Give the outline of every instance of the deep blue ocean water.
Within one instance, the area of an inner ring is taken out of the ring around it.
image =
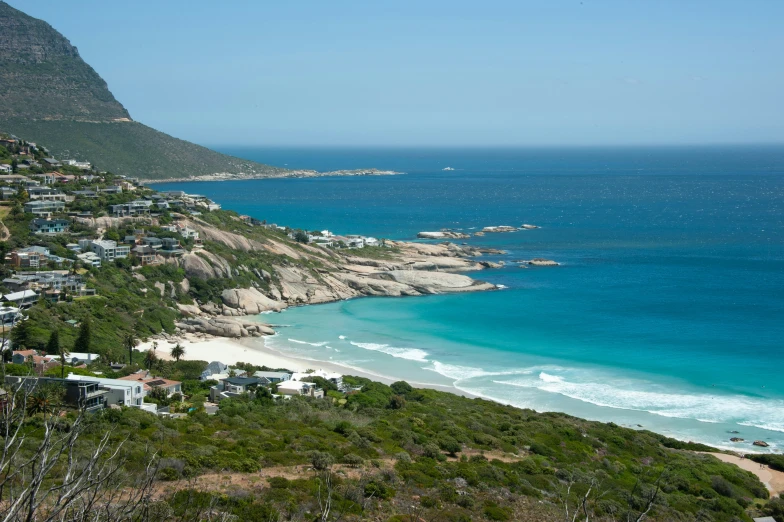
[[[287,354],[335,363],[413,382],[453,385],[462,390],[520,406],[567,412],[578,416],[647,428],[680,438],[748,450],[753,439],[767,440],[775,451],[784,447],[784,147],[710,147],[692,148],[500,150],[414,149],[235,149],[222,151],[279,166],[328,170],[376,167],[407,172],[401,176],[263,180],[155,185],[158,190],[174,188],[207,195],[232,210],[289,226],[412,240],[418,231],[451,228],[473,231],[489,225],[537,224],[541,229],[475,237],[466,242],[508,250],[508,254],[487,259],[507,261],[507,268],[472,274],[505,287],[501,292],[394,299],[360,299],[288,310],[270,321],[288,325],[266,344]],[[549,257],[563,264],[556,268],[518,268],[512,260]],[[746,443],[732,445],[729,436],[745,437]]]

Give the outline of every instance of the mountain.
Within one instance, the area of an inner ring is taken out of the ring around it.
[[[244,174],[248,177],[264,177],[285,174],[285,170],[221,154],[201,146],[178,139],[134,121],[125,107],[117,101],[100,75],[81,58],[76,47],[46,22],[33,18],[0,0],[0,130],[12,133],[31,141],[46,143],[55,157],[93,161],[98,168],[150,180],[181,178],[219,173]]]

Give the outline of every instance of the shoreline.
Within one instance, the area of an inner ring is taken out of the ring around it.
[[[232,365],[240,362],[273,368],[283,368],[296,372],[303,372],[308,369],[323,370],[361,377],[389,385],[402,379],[393,378],[338,363],[321,361],[314,359],[299,358],[284,354],[265,345],[264,337],[240,339],[212,336],[197,339],[184,337],[167,339],[155,339],[140,343],[136,348],[141,351],[153,349],[153,342],[157,342],[156,355],[165,360],[171,360],[170,351],[178,342],[185,350],[184,360],[202,360],[208,362],[219,361],[225,364]],[[450,393],[467,398],[497,401],[466,392],[454,386],[411,381],[405,381],[415,387],[431,389]]]
[[[195,336],[191,334],[177,337],[150,339],[136,347],[141,351],[151,349],[153,341],[158,343],[158,357],[170,361],[169,350],[179,342],[186,350],[183,360],[204,360],[208,363],[217,360],[229,365],[240,362],[273,368],[283,368],[293,371],[303,372],[308,369],[321,370],[360,377],[389,385],[397,381],[404,380],[414,387],[437,390],[472,399],[480,399],[506,406],[511,406],[522,409],[528,408],[539,413],[562,412],[573,417],[601,423],[615,423],[633,430],[643,429],[685,442],[698,442],[714,449],[717,454],[727,455],[764,454],[769,453],[764,451],[745,450],[741,451],[737,448],[700,440],[684,434],[662,432],[654,429],[620,421],[616,418],[601,418],[548,409],[540,410],[528,405],[515,404],[509,401],[467,391],[454,384],[439,384],[414,380],[409,378],[386,375],[344,364],[307,357],[299,357],[283,353],[269,346],[266,340],[269,336],[240,338],[234,338],[206,335]]]

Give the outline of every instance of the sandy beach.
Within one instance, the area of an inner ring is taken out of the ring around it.
[[[388,384],[399,380],[338,364],[292,357],[284,355],[265,346],[263,338],[235,339],[208,336],[204,338],[157,339],[144,342],[136,347],[141,351],[147,351],[153,347],[153,342],[157,342],[156,354],[163,359],[170,360],[170,351],[178,342],[185,350],[184,360],[218,361],[230,365],[240,362],[266,366],[272,368],[283,368],[293,371],[303,372],[309,369],[322,370],[361,377]],[[410,384],[416,387],[435,389],[470,398],[477,397],[453,387],[411,381]]]
[[[772,496],[784,494],[784,473],[773,469],[766,465],[762,465],[749,459],[743,458],[738,455],[719,453],[705,453],[711,455],[724,462],[733,464],[756,475],[767,488],[771,492]]]

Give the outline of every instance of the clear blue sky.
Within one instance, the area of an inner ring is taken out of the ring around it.
[[[10,0],[10,4],[50,23],[78,47],[82,55],[107,81],[111,90],[137,120],[174,135],[204,144],[293,145],[578,145],[784,142],[784,0],[530,1],[397,0],[393,2],[324,0],[272,1],[137,0],[132,2],[97,0]]]

